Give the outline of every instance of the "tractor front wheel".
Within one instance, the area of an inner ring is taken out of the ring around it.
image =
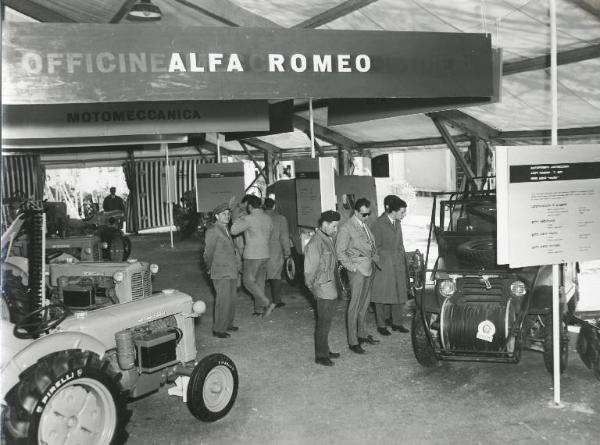
[[[237,369],[230,358],[222,354],[211,354],[200,361],[193,370],[187,388],[187,404],[190,411],[197,419],[206,422],[213,422],[225,416],[232,408],[237,396],[239,382]]]
[[[548,314],[544,319],[545,325],[544,337],[543,354],[544,362],[546,369],[549,373],[553,374],[553,341],[552,314]],[[568,351],[569,341],[567,328],[565,323],[561,319],[560,336],[560,346],[559,350],[560,358],[560,373],[562,373],[566,370],[568,361]]]

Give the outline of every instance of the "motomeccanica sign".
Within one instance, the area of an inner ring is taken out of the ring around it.
[[[488,97],[492,95],[492,61],[490,36],[482,34],[307,30],[240,28],[169,27],[156,25],[94,24],[8,23],[3,28],[3,103],[8,104],[42,104],[147,101],[311,98],[345,98]]]

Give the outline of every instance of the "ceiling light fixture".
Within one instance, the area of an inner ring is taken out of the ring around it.
[[[153,21],[157,21],[161,19],[162,15],[160,8],[152,3],[151,0],[141,0],[133,6],[127,15],[127,20],[132,21],[142,22]]]

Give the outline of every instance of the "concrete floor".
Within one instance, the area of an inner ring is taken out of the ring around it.
[[[330,337],[331,349],[343,353],[332,368],[315,365],[313,347],[314,314],[308,298],[295,288],[285,286],[286,306],[276,310],[268,320],[253,318],[251,300],[244,291],[238,295],[236,323],[241,329],[229,339],[216,339],[211,334],[213,296],[200,269],[200,244],[198,240],[176,241],[174,250],[170,248],[168,234],[133,237],[133,256],[145,261],[155,262],[162,267],[155,282],[155,289],[174,287],[206,302],[209,309],[198,323],[196,333],[199,358],[214,352],[223,352],[234,360],[240,376],[239,394],[233,410],[222,420],[209,424],[196,421],[179,398],[168,396],[166,389],[130,404],[133,413],[129,426],[129,444],[311,444],[316,443],[349,444],[395,444],[400,443],[449,444],[545,443],[586,444],[597,443],[600,436],[600,383],[581,361],[574,348],[575,336],[570,343],[570,363],[561,380],[562,407],[553,407],[552,377],[545,371],[541,353],[526,351],[519,365],[467,363],[444,363],[434,369],[424,369],[414,359],[409,334],[397,334],[383,338],[378,346],[367,346],[367,354],[359,356],[348,351],[344,326],[344,303],[340,302]],[[377,337],[372,313],[368,315],[368,324],[371,332]]]

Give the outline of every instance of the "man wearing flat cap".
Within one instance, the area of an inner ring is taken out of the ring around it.
[[[230,217],[230,207],[226,202],[217,206],[212,212],[216,222],[206,230],[204,260],[212,280],[216,295],[214,309],[213,335],[219,338],[231,337],[228,331],[237,331],[238,327],[234,326],[235,302],[237,295],[237,279],[240,267],[240,259],[228,228]]]

